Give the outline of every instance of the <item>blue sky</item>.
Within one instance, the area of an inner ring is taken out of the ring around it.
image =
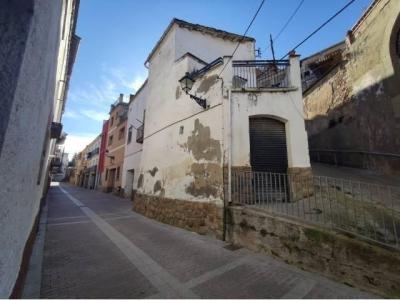
[[[64,129],[68,134],[65,151],[71,153],[79,151],[97,135],[101,132],[102,120],[106,118],[111,104],[122,93],[127,94],[134,93],[146,77],[146,70],[143,64],[147,56],[173,17],[196,23],[221,29],[239,34],[243,33],[258,7],[260,0],[154,0],[150,1],[138,0],[81,0],[78,19],[77,34],[82,38],[72,77],[63,121]],[[346,4],[349,0],[305,0],[297,14],[275,43],[276,56],[280,57],[293,47],[339,9]],[[257,39],[257,47],[261,48],[263,58],[272,58],[268,46],[269,34],[276,35],[280,30],[301,0],[266,0],[264,5],[248,34]],[[326,27],[297,50],[302,57],[309,55],[344,39],[346,33],[354,24],[371,2],[371,0],[358,0]]]

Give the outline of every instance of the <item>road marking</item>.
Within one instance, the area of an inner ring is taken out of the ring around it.
[[[52,223],[48,223],[48,226],[54,226],[67,225],[82,224],[87,223],[91,223],[90,219],[89,221],[76,221],[66,222]],[[115,220],[126,219],[134,217],[134,215],[128,215],[126,216],[108,217],[102,218],[105,220],[110,221]],[[86,216],[85,217],[86,219]]]
[[[192,288],[210,280],[227,272],[247,262],[248,262],[248,257],[242,257],[230,263],[224,265],[218,268],[212,270],[201,275],[186,282],[185,285],[188,288]]]
[[[199,298],[195,293],[188,288],[177,279],[169,273],[144,252],[104,220],[97,215],[94,211],[87,207],[80,201],[74,197],[65,190],[59,186],[60,190],[89,217],[94,224],[111,240],[140,272],[149,280],[151,284],[159,290],[162,298]]]
[[[300,299],[304,297],[312,290],[316,283],[315,281],[310,280],[303,278],[301,278],[295,286],[280,298],[283,299]]]
[[[50,223],[46,226],[51,227],[56,226],[69,225],[80,224],[91,223],[91,221],[76,221],[74,222],[66,222],[54,223]]]

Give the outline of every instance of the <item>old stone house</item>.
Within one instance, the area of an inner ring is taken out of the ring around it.
[[[129,195],[135,189],[134,210],[158,220],[195,231],[222,237],[224,222],[223,207],[229,204],[232,199],[231,187],[235,184],[231,175],[235,172],[254,172],[294,173],[309,176],[311,172],[309,161],[307,139],[302,111],[302,100],[299,58],[294,54],[286,61],[255,61],[255,39],[204,26],[173,19],[145,62],[149,70],[146,84],[132,100],[130,108],[138,107],[136,112],[130,112],[128,125],[140,130],[142,119],[144,128],[143,144],[131,146],[125,158],[124,173],[131,172],[124,185]],[[130,158],[134,151],[140,152],[140,161]],[[231,56],[237,44],[235,55]],[[140,120],[133,123],[133,118]]]
[[[33,0],[26,1],[10,0],[0,2],[0,89],[1,99],[0,122],[0,205],[2,213],[0,220],[0,298],[19,297],[35,235],[41,206],[49,183],[49,174],[50,162],[54,154],[56,141],[62,132],[61,119],[68,89],[68,84],[78,47],[79,38],[75,34],[79,4],[78,0],[47,1]]]
[[[375,0],[348,33],[344,41],[302,60],[303,92],[307,128],[312,159],[316,161],[369,169],[379,170],[388,173],[398,174],[400,170],[400,140],[398,132],[400,131],[400,67],[400,2],[396,0]]]

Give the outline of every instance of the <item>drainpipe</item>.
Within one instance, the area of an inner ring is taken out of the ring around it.
[[[227,186],[228,190],[228,193],[224,193],[223,210],[223,231],[222,240],[226,242],[227,220],[227,212],[228,206],[231,201],[231,102],[231,91],[227,90],[228,97],[227,104],[223,96],[224,94],[224,82],[223,78],[219,78],[221,81],[222,108],[223,114],[222,112],[223,127],[222,125],[223,135],[223,144],[224,142],[223,148],[227,151],[228,155],[227,161],[228,169],[228,182]],[[224,161],[222,166],[225,166],[225,161]],[[225,153],[222,157],[225,159]],[[225,178],[225,172],[223,177]],[[228,105],[228,108],[225,106]],[[227,197],[224,196],[227,195]]]
[[[229,88],[228,93],[228,102],[227,129],[226,127],[227,132],[226,137],[227,135],[227,140],[228,162],[228,199],[225,199],[224,204],[224,242],[226,238],[227,220],[227,213],[229,204],[232,202],[231,195],[232,186],[231,177],[232,153],[232,148],[231,121],[231,91]]]

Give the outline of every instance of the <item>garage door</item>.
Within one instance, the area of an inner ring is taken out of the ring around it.
[[[287,151],[285,127],[284,123],[274,119],[263,117],[254,117],[249,119],[250,149],[251,164],[253,171],[281,173],[287,173]]]

